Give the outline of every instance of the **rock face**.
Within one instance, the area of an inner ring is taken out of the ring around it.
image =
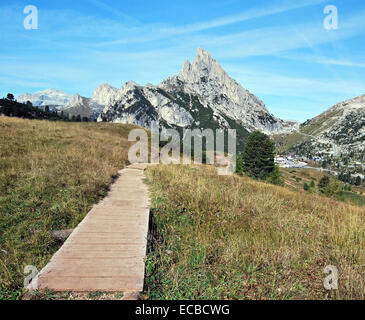
[[[128,82],[116,93],[112,102],[108,104],[98,118],[98,121],[104,121],[120,123],[136,124],[148,128],[152,121],[158,120],[162,128],[195,128],[206,129],[229,128],[237,130],[238,140],[243,139],[250,131],[257,130],[270,134],[294,131],[297,123],[281,121],[270,114],[261,100],[244,88],[227,74],[216,60],[214,60],[208,52],[202,49],[198,49],[196,58],[192,64],[188,61],[184,63],[183,67],[179,74],[165,80],[157,86],[149,84],[142,86],[132,82]]]
[[[91,108],[90,103],[90,99],[81,96],[77,94],[75,94],[69,103],[65,106],[64,111],[66,113],[70,116],[76,116],[80,115],[82,118],[85,117],[93,119],[93,118],[97,117],[97,113]]]
[[[102,84],[95,90],[91,98],[82,97],[76,93],[70,101],[64,108],[64,112],[68,113],[71,116],[75,115],[75,116],[79,115],[82,117],[87,117],[92,120],[95,120],[103,110],[105,106],[109,104],[113,101],[118,90],[115,88],[107,84]]]
[[[248,131],[259,130],[270,134],[284,131],[284,123],[270,114],[261,100],[244,88],[236,81],[229,77],[217,61],[213,59],[209,53],[202,49],[198,49],[196,59],[191,65],[189,61],[185,62],[182,69],[178,75],[167,79],[161,83],[159,87],[169,92],[180,91],[199,97],[202,104],[205,108],[211,108],[220,119],[224,122],[220,115],[223,115],[242,124]]]
[[[316,137],[324,141],[335,144],[345,153],[349,153],[353,150],[361,151],[365,151],[365,95],[362,95],[335,105],[320,115],[306,122],[301,125],[301,131]]]
[[[96,104],[103,106],[109,105],[113,102],[115,97],[118,90],[108,84],[105,83],[96,88],[90,100]]]

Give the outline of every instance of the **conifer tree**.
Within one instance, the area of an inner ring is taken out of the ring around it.
[[[245,173],[249,176],[260,179],[266,179],[275,168],[274,159],[274,142],[270,140],[268,136],[258,131],[255,131],[250,134],[248,138],[242,154],[242,158],[243,166]]]

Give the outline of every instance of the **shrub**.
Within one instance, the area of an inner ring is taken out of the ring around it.
[[[284,179],[278,167],[278,166],[275,165],[273,170],[270,174],[267,180],[268,182],[273,184],[276,185],[283,186],[284,184]]]
[[[324,178],[323,176],[319,182],[318,186],[321,191],[323,192],[325,188],[326,189],[327,188],[330,182],[330,180],[328,176],[324,176]]]

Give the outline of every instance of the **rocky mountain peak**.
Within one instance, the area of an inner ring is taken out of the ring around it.
[[[185,62],[182,69],[178,75],[179,79],[184,82],[198,82],[206,78],[218,78],[222,80],[226,79],[226,73],[220,65],[216,60],[212,58],[211,54],[207,51],[203,49],[199,48],[197,51],[196,58],[192,64],[188,61]]]
[[[104,106],[109,104],[113,101],[118,90],[114,87],[106,83],[104,83],[96,88],[93,94],[91,99],[92,101]]]
[[[218,62],[214,59],[212,57],[210,53],[204,49],[198,48],[196,57],[191,67],[197,71],[202,71],[208,74],[215,68],[219,66],[222,71],[223,71]]]
[[[88,104],[88,99],[79,95],[80,94],[74,94],[71,100],[67,105],[67,107],[82,106]]]
[[[218,62],[206,50],[199,48],[193,63],[186,61],[178,75],[166,79],[157,86],[148,85],[141,86],[132,81],[126,82],[118,92],[113,102],[106,107],[100,117],[98,121],[111,121],[125,123],[133,123],[147,127],[152,119],[159,119],[168,127],[200,127],[239,128],[244,131],[261,130],[269,134],[294,130],[292,123],[286,123],[270,114],[261,100],[244,88],[227,74]]]

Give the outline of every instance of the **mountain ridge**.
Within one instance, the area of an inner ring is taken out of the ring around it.
[[[356,97],[337,103],[317,116],[302,123],[299,130],[283,139],[292,139],[292,142],[287,146],[287,151],[293,151],[298,154],[312,157],[325,154],[337,156],[341,154],[349,154],[355,151],[358,153],[365,153],[365,95],[361,95]]]
[[[294,131],[298,124],[291,122],[286,122],[273,116],[266,108],[265,104],[257,97],[244,88],[227,74],[218,62],[206,51],[199,48],[195,59],[192,64],[187,60],[178,74],[167,78],[156,86],[149,84],[142,86],[132,81],[125,83],[116,95],[114,101],[105,107],[103,111],[98,117],[98,121],[135,124],[148,128],[152,121],[159,121],[162,128],[175,128],[226,129],[230,128],[238,130],[239,139],[243,139],[250,131],[259,130],[269,134]]]
[[[336,148],[338,152],[348,153],[352,149],[364,151],[365,147],[364,139],[365,133],[365,94],[336,104],[316,117],[301,124],[295,121],[285,121],[276,117],[268,111],[262,100],[243,87],[235,80],[229,76],[219,63],[204,49],[198,47],[196,56],[193,62],[185,61],[177,74],[163,80],[157,85],[150,84],[140,85],[133,81],[128,81],[119,89],[104,83],[97,87],[90,98],[83,97],[77,94],[71,95],[62,91],[49,89],[31,94],[19,95],[18,100],[22,102],[30,101],[37,106],[52,105],[72,116],[80,114],[93,120],[137,125],[148,128],[153,121],[159,121],[162,128],[175,128],[181,130],[185,128],[237,129],[241,143],[252,130],[259,130],[272,136],[279,135],[289,137],[290,143],[287,143],[292,151],[312,154],[328,152]]]

